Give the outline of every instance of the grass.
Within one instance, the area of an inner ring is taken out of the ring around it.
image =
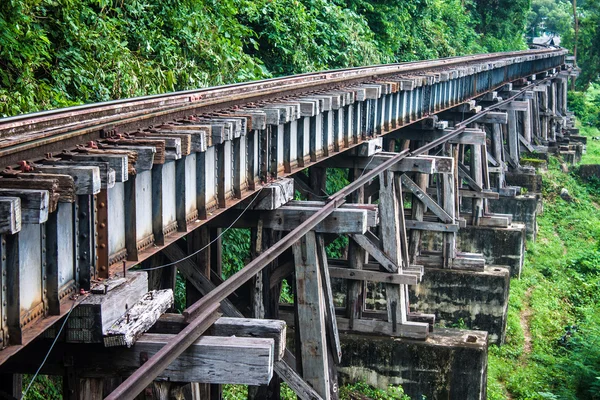
[[[539,230],[537,242],[529,243],[521,280],[512,279],[508,313],[507,342],[502,347],[490,346],[488,373],[488,398],[493,400],[506,399],[600,399],[600,295],[600,255],[598,248],[600,237],[600,184],[583,182],[573,173],[561,173],[559,161],[553,157],[543,178],[544,213],[538,217]],[[588,136],[587,154],[583,156],[582,164],[600,163],[600,143],[590,139],[600,134],[596,128],[583,127],[580,134]],[[559,195],[562,188],[566,188],[572,198],[571,202],[563,200]]]

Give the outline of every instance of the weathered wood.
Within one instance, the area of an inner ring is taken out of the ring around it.
[[[400,285],[398,284],[416,285],[418,281],[415,275],[379,272],[367,270],[359,270],[351,268],[341,268],[329,266],[329,272],[331,277],[344,279],[374,282],[395,284]]]
[[[14,189],[4,189],[0,188],[0,197],[16,197],[20,198],[21,210],[21,224],[40,224],[46,222],[48,218],[49,206],[49,194],[47,190]]]
[[[15,234],[21,230],[21,201],[19,197],[0,197],[0,234]]]
[[[83,166],[74,164],[69,166],[61,165],[40,165],[36,166],[36,170],[42,172],[50,174],[58,174],[69,175],[73,177],[77,195],[90,195],[99,193],[102,187],[101,175],[99,167],[95,166]]]
[[[337,209],[315,227],[314,232],[327,233],[344,234],[357,233],[361,234],[366,232],[368,228],[368,214],[367,210],[355,209]],[[262,218],[264,222],[264,228],[273,229],[279,231],[289,231],[295,228],[303,221],[319,211],[321,207],[283,206],[276,210],[263,213]]]
[[[277,374],[281,377],[301,400],[322,400],[323,398],[308,384],[300,377],[288,363],[283,360],[275,362],[274,369]]]
[[[317,235],[317,254],[321,275],[326,313],[325,316],[329,340],[328,341],[335,365],[341,363],[342,354],[340,339],[336,319],[334,299],[329,272],[325,244],[322,235]],[[331,377],[334,379],[337,377]]]
[[[127,281],[117,286],[105,294],[91,294],[80,303],[72,312],[66,327],[66,341],[74,343],[102,343],[103,336],[107,334],[110,327],[148,292],[148,280],[147,273],[130,271],[127,276]]]
[[[287,331],[285,322],[280,320],[220,317],[215,323],[209,331],[209,335],[222,336],[252,337],[273,339],[275,352],[274,353],[275,362],[282,359],[286,350],[286,333]]]
[[[380,182],[379,203],[381,219],[380,230],[380,237],[382,245],[382,253],[388,256],[398,268],[392,272],[401,272],[401,268],[404,262],[408,262],[408,260],[403,260],[403,254],[400,217],[400,213],[403,213],[396,188],[396,181],[394,172],[386,171],[379,175]],[[392,323],[395,330],[398,325],[402,325],[406,320],[407,304],[406,293],[403,286],[386,284],[386,291],[387,311],[388,321]],[[377,260],[381,262],[376,256],[371,253]],[[356,329],[356,320],[354,327]]]
[[[56,161],[52,160],[47,160],[48,165],[66,167],[83,167],[87,166],[92,167],[98,167],[100,176],[101,189],[106,189],[114,187],[116,180],[116,175],[115,171],[111,168],[108,162],[98,161],[79,160],[75,161],[67,160],[60,160]],[[77,179],[73,179],[77,182]]]
[[[129,163],[127,154],[84,154],[73,154],[71,157],[72,160],[77,161],[89,161],[104,162],[108,163],[109,167],[115,171],[115,182],[124,182],[128,180],[129,170],[128,169]]]
[[[338,326],[341,331],[348,331],[397,337],[401,337],[417,339],[426,339],[429,331],[429,324],[425,323],[406,321],[401,324],[394,324],[391,322],[379,320],[371,320],[365,319],[355,320],[352,327],[350,327],[349,320],[341,317],[337,317]]]
[[[274,210],[282,206],[294,198],[294,180],[291,178],[285,178],[277,181],[277,182],[262,188],[256,199],[252,203],[251,209],[256,210]],[[246,204],[240,204],[237,208],[245,208]]]
[[[412,192],[414,196],[418,199],[425,205],[434,213],[444,222],[449,223],[453,223],[452,219],[437,202],[436,202],[424,191],[404,173],[401,177],[402,184]]]
[[[127,176],[136,174],[136,167],[138,156],[138,152],[133,150],[118,149],[110,148],[105,148],[95,149],[85,147],[87,148],[77,148],[78,154],[83,155],[96,156],[101,157],[113,155],[117,155],[122,157],[126,157],[127,163]],[[116,174],[118,174],[117,170],[115,168]]]
[[[136,304],[129,308],[123,316],[116,320],[114,324],[108,329],[104,337],[104,343],[105,347],[111,347],[122,346],[131,347],[140,336],[153,326],[160,316],[173,306],[174,298],[172,289],[164,289],[162,290],[153,290],[144,295]]]
[[[273,376],[273,340],[260,338],[202,336],[186,350],[166,369],[157,378],[181,382],[200,382],[216,384],[237,384],[254,385],[267,384]],[[150,357],[164,346],[175,335],[144,334],[131,349],[122,349],[118,352],[111,353],[111,362],[115,367],[130,368],[138,368],[141,353],[145,353]]]
[[[399,266],[385,253],[374,243],[366,236],[356,234],[358,235],[351,235],[351,238],[361,247],[381,264],[381,266],[389,272],[396,272],[399,270]]]
[[[43,190],[48,191],[48,212],[51,213],[55,212],[58,206],[58,202],[60,197],[59,188],[59,183],[57,179],[38,179],[2,178],[0,181],[0,188],[20,190],[18,189],[24,189]]]
[[[58,202],[66,202],[73,203],[76,201],[75,186],[74,180],[72,176],[68,175],[54,174],[30,173],[21,173],[17,176],[26,179],[37,179],[46,180],[44,179],[56,180],[58,183],[58,187],[56,191],[59,195]]]
[[[367,212],[367,225],[370,227],[376,227],[379,221],[378,206],[375,204],[347,203],[345,203],[338,208],[344,210],[362,210]],[[307,201],[303,200],[299,201],[293,200],[286,204],[289,206],[310,207],[322,207],[327,203],[323,201]]]
[[[157,152],[157,147],[140,145],[135,145],[135,141],[125,145],[121,144],[112,146],[102,146],[103,150],[120,152],[124,151],[133,152],[135,155],[135,162],[133,169],[129,166],[129,174],[134,174],[143,171],[151,170],[154,164],[154,159]]]
[[[451,223],[447,224],[432,222],[422,221],[406,220],[406,228],[409,229],[425,230],[429,231],[446,232],[458,232],[459,227],[458,224]]]
[[[299,324],[297,328],[300,336],[303,378],[325,399],[330,399],[330,379],[328,366],[326,332],[325,323],[324,296],[322,290],[321,276],[318,263],[316,238],[314,232],[309,232],[292,246],[296,268],[296,306],[298,314]]]

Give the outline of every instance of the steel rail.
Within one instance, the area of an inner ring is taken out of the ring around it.
[[[254,276],[328,216],[337,208],[345,203],[346,197],[367,183],[372,179],[406,157],[419,155],[447,141],[463,132],[467,126],[497,108],[514,100],[530,88],[538,85],[552,78],[548,77],[522,88],[514,95],[481,111],[456,125],[452,131],[412,152],[405,150],[397,154],[385,162],[365,173],[355,181],[328,198],[325,205],[318,211],[309,217],[297,227],[235,274],[183,311],[186,322],[196,325],[204,318],[207,312],[214,309],[214,304],[219,304],[241,286]],[[133,399],[151,382],[160,374],[161,370],[158,366],[167,365],[192,343],[183,335],[179,334],[160,351],[153,356],[115,390],[107,399]],[[174,350],[182,348],[184,349],[175,355]],[[169,362],[159,359],[162,357],[168,358]]]
[[[280,85],[293,78],[310,78],[320,80],[324,74],[336,75],[341,74],[346,74],[351,72],[370,75],[386,74],[405,71],[395,68],[410,67],[424,67],[428,68],[449,66],[457,62],[469,62],[518,56],[522,55],[550,53],[560,51],[556,49],[544,48],[542,49],[533,49],[510,52],[487,53],[464,56],[445,57],[434,60],[424,60],[357,67],[335,69],[289,76],[264,79],[259,81],[250,81],[219,86],[220,89],[234,89],[249,86],[269,84],[274,85]],[[0,130],[27,124],[33,119],[37,119],[53,117],[58,117],[62,114],[70,115],[74,112],[87,110],[112,108],[122,112],[122,107],[135,103],[161,102],[165,100],[188,100],[190,95],[196,95],[205,93],[215,88],[205,88],[185,90],[168,93],[142,96],[74,106],[19,115],[10,117],[0,118]]]
[[[57,134],[53,131],[62,125],[68,130],[117,121],[125,114],[139,115],[153,111],[177,110],[181,107],[194,108],[221,103],[231,100],[248,99],[259,96],[271,96],[297,89],[306,89],[325,84],[332,84],[351,80],[373,78],[385,75],[413,72],[417,73],[423,70],[440,68],[476,62],[481,62],[528,55],[549,54],[561,55],[565,50],[541,49],[502,53],[491,53],[434,60],[392,64],[325,71],[230,85],[127,99],[71,107],[22,115],[0,119],[0,138],[20,133],[33,132],[49,135]],[[11,141],[5,144],[0,143],[0,148],[12,145]],[[85,121],[80,120],[87,116]]]

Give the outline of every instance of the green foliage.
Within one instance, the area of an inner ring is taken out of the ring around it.
[[[575,114],[580,122],[585,126],[590,126],[600,128],[600,84],[591,83],[584,92],[578,92],[568,91],[568,100],[570,108]]]
[[[389,386],[387,390],[378,389],[361,382],[360,382],[340,387],[340,400],[362,400],[366,398],[374,400],[410,400],[410,397],[404,394],[402,387],[398,386]]]
[[[574,173],[566,174],[561,171],[559,162],[551,157],[548,171],[543,176],[544,214],[538,217],[539,231],[536,243],[529,243],[521,280],[511,280],[507,330],[507,343],[501,347],[491,346],[489,353],[488,376],[488,391],[490,399],[600,399],[600,353],[598,346],[600,339],[600,299],[597,295],[600,284],[600,216],[599,207],[600,193],[597,184],[582,182]],[[588,162],[589,153],[600,155],[600,143],[590,140],[584,162]],[[559,195],[561,188],[567,188],[572,198],[572,202],[564,201]],[[590,128],[581,131],[587,137],[600,135],[598,130]]]
[[[62,393],[62,377],[42,375],[38,375],[28,392],[26,397],[22,400],[60,400],[63,398]],[[23,387],[26,388],[29,384],[33,375],[23,375]]]
[[[182,313],[186,306],[186,290],[185,279],[178,270],[177,272],[176,279],[174,295],[174,307],[177,313]]]
[[[242,229],[232,228],[225,232],[222,237],[222,270],[223,278],[226,279],[244,267],[248,262],[250,258],[250,229]]]
[[[9,115],[74,104],[102,101],[199,87],[230,82],[261,78],[268,75],[257,60],[243,52],[245,39],[253,33],[236,20],[236,8],[233,0],[217,1],[186,1],[137,0],[124,2],[113,0],[43,0],[26,2],[14,0],[6,0],[0,10],[0,115]]]
[[[572,29],[572,7],[569,1],[565,0],[532,0],[531,5],[531,10],[528,16],[528,23],[527,34],[532,37],[542,36],[543,34],[554,35],[560,35]]]
[[[139,96],[325,69],[458,55],[493,50],[522,48],[524,10],[528,0],[475,3],[470,0],[413,0],[405,2],[390,2],[382,0],[184,0],[133,0],[125,2],[116,0],[5,0],[0,8],[0,117],[78,104]]]
[[[479,0],[469,5],[477,22],[477,31],[482,34],[482,45],[490,51],[505,51],[525,48],[524,31],[527,18],[530,8],[530,0]]]

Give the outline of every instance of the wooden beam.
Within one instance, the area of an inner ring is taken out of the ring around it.
[[[451,217],[447,214],[441,206],[436,203],[433,199],[405,174],[404,173],[401,177],[402,184],[412,192],[415,196],[418,199],[425,205],[445,223],[452,223],[453,221]]]
[[[0,197],[0,234],[15,234],[21,230],[21,201],[19,197]]]
[[[336,209],[327,217],[315,227],[315,231],[321,233],[349,234],[354,233],[364,233],[368,228],[368,215],[367,210],[355,209]],[[323,208],[317,207],[283,206],[276,210],[265,212],[262,216],[264,228],[273,229],[279,231],[289,231],[295,229],[301,222],[318,212]]]
[[[112,325],[142,298],[148,291],[148,278],[146,272],[129,271],[125,280],[118,278],[120,283],[111,288],[104,294],[91,294],[76,306],[67,322],[66,331],[66,341],[73,343],[103,343],[103,336],[107,334]],[[102,286],[109,285],[107,280]]]
[[[262,319],[220,317],[211,328],[209,332],[210,335],[219,336],[251,337],[258,338],[267,338],[274,340],[274,358],[276,362],[282,359],[286,350],[286,326],[285,322],[280,320]]]
[[[273,376],[274,352],[274,340],[269,338],[201,336],[185,350],[165,369],[157,376],[157,380],[166,380],[176,382],[198,382],[216,384],[235,384],[254,385],[267,384]],[[65,343],[58,343],[44,366],[42,373],[49,374],[61,374],[64,369],[64,358],[67,354],[81,377],[92,377],[127,376],[140,367],[140,363],[154,355],[172,340],[175,335],[147,333],[139,338],[135,345],[130,348],[105,348],[100,344],[86,345],[76,345]],[[10,368],[25,373],[34,373],[46,353],[47,343],[42,342],[37,349],[35,345],[25,353],[28,357],[19,357],[9,363]]]
[[[335,309],[334,298],[331,284],[326,252],[325,245],[322,235],[318,234],[316,238],[317,240],[317,253],[321,274],[322,281],[326,315],[325,314],[327,332],[329,337],[329,343],[335,364],[341,364],[342,353],[339,334],[337,326],[337,322],[335,316]]]
[[[358,235],[351,235],[352,239],[379,262],[383,268],[390,272],[394,273],[398,271],[399,267],[397,264],[392,261],[388,255],[384,253],[381,249],[365,236],[356,234]]]
[[[446,224],[433,222],[421,221],[410,220],[406,220],[406,228],[409,229],[424,230],[438,232],[458,232],[459,228],[458,224]]]
[[[321,277],[317,255],[317,246],[315,233],[310,231],[292,245],[296,267],[296,291],[297,295],[296,304],[299,322],[298,330],[301,343],[302,377],[326,400],[330,399],[330,381],[327,352],[327,347],[325,323],[324,297],[322,289]]]
[[[46,190],[16,189],[0,189],[0,197],[17,197],[20,199],[21,221],[22,224],[40,224],[46,222],[48,219],[49,205],[49,192]]]
[[[415,285],[419,282],[415,275],[379,272],[367,270],[362,270],[347,268],[340,268],[329,266],[329,272],[331,277],[336,278],[383,283]]]
[[[105,347],[111,347],[122,346],[131,347],[140,336],[150,329],[162,314],[172,307],[174,302],[173,289],[165,289],[163,290],[154,290],[147,293],[120,318],[109,328],[104,337],[104,343]]]

